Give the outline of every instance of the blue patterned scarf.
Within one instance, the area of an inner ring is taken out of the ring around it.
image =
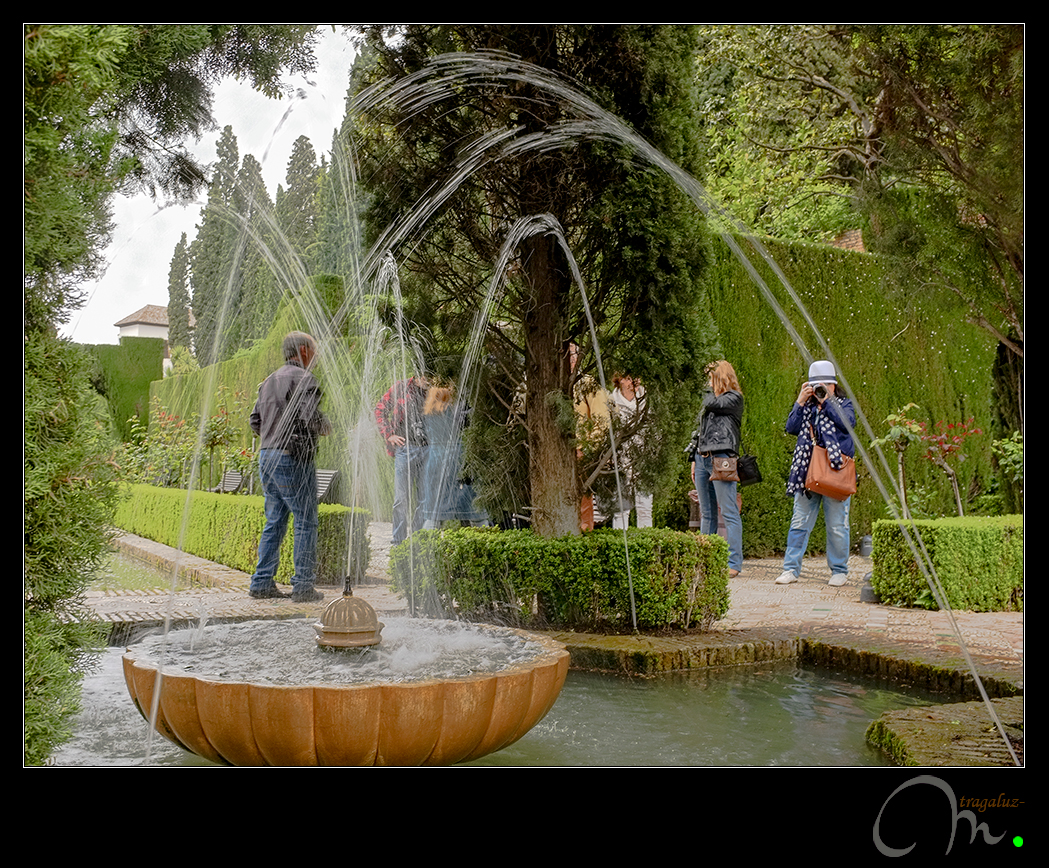
[[[826,448],[831,466],[836,470],[840,470],[843,464],[843,458],[834,423],[827,414],[819,412],[818,406],[805,406],[803,410],[803,421],[801,431],[797,439],[787,483],[787,494],[792,495],[799,491],[805,491],[805,485],[814,445],[811,432],[815,429],[816,435],[816,444]]]

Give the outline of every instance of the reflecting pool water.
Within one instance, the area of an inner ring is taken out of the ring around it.
[[[798,668],[793,662],[752,667],[728,667],[698,674],[670,675],[651,680],[571,672],[560,697],[550,714],[515,745],[474,763],[481,765],[822,766],[892,765],[882,753],[868,746],[863,736],[870,722],[888,710],[943,701],[924,693],[902,691],[891,685],[853,679],[839,673]]]
[[[696,675],[671,675],[652,680],[570,672],[562,694],[547,717],[516,744],[469,765],[500,766],[851,766],[889,765],[887,758],[864,743],[867,724],[887,710],[942,701],[927,694],[902,691],[888,684],[857,680],[831,672],[801,669],[790,662],[753,667],[730,667]],[[146,758],[147,727],[128,697],[120,663],[123,648],[106,649],[84,681],[83,706],[72,740],[54,754],[54,766],[211,765],[208,761],[188,754],[158,736],[152,740],[148,762]]]
[[[159,568],[145,561],[119,551],[112,551],[107,558],[88,589],[95,591],[115,591],[126,590],[143,591],[156,590],[171,591],[171,571]],[[191,586],[181,575],[176,590],[186,590]]]

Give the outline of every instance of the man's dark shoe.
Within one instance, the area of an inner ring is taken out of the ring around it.
[[[300,592],[293,592],[291,596],[292,601],[298,603],[311,603],[322,602],[325,596],[314,588],[311,588]]]
[[[249,597],[257,599],[286,598],[290,595],[283,592],[275,586],[259,590],[249,590]]]

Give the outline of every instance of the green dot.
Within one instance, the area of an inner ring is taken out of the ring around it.
[[[1023,843],[1023,838],[1020,836],[1015,836],[1012,841],[1015,847],[1022,847]]]

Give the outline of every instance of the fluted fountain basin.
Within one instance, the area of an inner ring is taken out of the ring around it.
[[[412,619],[391,619],[378,650],[332,651],[315,647],[313,625],[309,621],[255,622],[178,631],[130,647],[122,660],[128,693],[148,721],[162,668],[155,729],[178,746],[215,762],[236,765],[447,765],[478,758],[516,742],[548,713],[564,684],[570,657],[562,644],[544,637],[507,628]]]

